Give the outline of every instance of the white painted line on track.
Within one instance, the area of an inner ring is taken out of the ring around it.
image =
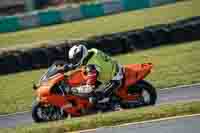
[[[166,102],[153,105],[155,106],[166,105],[170,104],[179,103],[177,104],[182,103],[186,103],[195,102],[199,102],[200,100],[200,99],[188,99],[190,100],[185,100],[175,101],[174,103],[170,102]]]
[[[84,130],[72,132],[70,133],[83,133],[95,131],[102,128],[111,128],[122,127],[131,125],[135,125],[148,123],[152,123],[157,122],[170,120],[177,119],[192,117],[200,116],[200,114],[190,114],[192,115],[187,115],[177,116],[169,117],[157,119],[144,121],[139,122],[127,123],[119,125],[111,126],[104,126],[99,128],[93,129]]]
[[[31,112],[32,111],[22,111],[24,112],[19,112],[7,114],[3,115],[4,114],[0,115],[0,119],[4,117],[13,116],[14,115],[18,115]]]
[[[160,91],[171,90],[178,88],[182,88],[193,87],[200,86],[200,83],[195,83],[195,84],[181,85],[167,88],[163,88],[163,90],[161,87]]]

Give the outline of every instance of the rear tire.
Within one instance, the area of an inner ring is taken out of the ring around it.
[[[130,108],[143,106],[154,105],[156,102],[157,98],[157,94],[156,90],[151,84],[144,80],[142,80],[133,85],[129,87],[128,93],[131,94],[139,93],[142,94],[141,99],[140,99],[137,101],[131,101],[127,103],[122,103],[122,107],[125,108]],[[146,94],[148,97],[147,99],[144,95]]]
[[[156,90],[151,84],[144,80],[142,80],[140,81],[135,85],[142,89],[142,93],[146,91],[149,95],[150,97],[149,101],[146,102],[144,99],[143,103],[144,101],[144,105],[155,105],[157,98],[157,94]]]

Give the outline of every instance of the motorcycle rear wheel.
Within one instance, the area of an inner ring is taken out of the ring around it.
[[[157,93],[155,88],[148,82],[144,80],[142,80],[136,83],[136,84],[129,87],[129,92],[128,92],[131,96],[131,94],[140,93],[141,95],[141,97],[137,100],[139,101],[132,101],[125,103],[122,104],[123,107],[126,108],[138,107],[143,106],[155,105],[157,98]]]

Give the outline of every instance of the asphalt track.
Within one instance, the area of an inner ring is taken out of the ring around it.
[[[158,98],[157,105],[162,104],[178,102],[187,101],[196,101],[196,100],[200,101],[200,85],[194,85],[196,86],[180,87],[168,89],[165,89],[158,91]],[[33,121],[31,117],[31,113],[29,112],[26,112],[22,113],[12,114],[10,115],[0,116],[0,128],[11,127],[16,127],[16,125],[23,125],[33,123]],[[164,133],[163,131],[162,133]]]
[[[160,120],[151,122],[147,122],[135,124],[129,124],[122,126],[118,126],[106,128],[99,128],[95,130],[91,131],[83,132],[84,133],[122,133],[199,133],[200,131],[200,125],[199,127],[200,119],[200,115],[196,116],[194,116],[178,118],[164,120]]]

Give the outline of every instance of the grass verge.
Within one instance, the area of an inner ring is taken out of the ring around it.
[[[200,82],[200,51],[200,40],[195,42],[187,43],[176,45],[176,44],[163,47],[156,48],[142,51],[134,53],[130,53],[113,57],[123,64],[140,63],[148,62],[152,62],[154,65],[153,72],[146,78],[157,88],[161,88],[175,86],[185,84],[189,84],[196,83]],[[12,74],[8,75],[0,76],[0,114],[5,114],[10,113],[27,110],[31,109],[32,102],[33,100],[32,81],[37,81],[42,74],[46,70],[44,69],[40,70],[37,70]]]
[[[0,48],[11,47],[23,47],[27,46],[32,47],[36,47],[31,43],[40,42],[45,42],[50,40],[54,41],[59,40],[63,40],[77,38],[85,38],[93,36],[101,35],[109,33],[127,31],[131,29],[142,28],[148,26],[167,23],[174,22],[178,20],[194,16],[200,16],[200,10],[198,6],[200,4],[200,0],[189,0],[187,1],[181,2],[164,6],[152,8],[136,11],[127,12],[114,15],[106,16],[93,19],[86,20],[63,24],[45,27],[10,33],[6,33],[0,34]]]
[[[71,131],[72,131],[95,128],[105,126],[117,125],[119,124],[133,122],[137,122],[147,120],[162,118],[167,117],[184,115],[195,114],[200,113],[200,102],[190,102],[186,103],[177,103],[173,104],[163,105],[152,107],[147,107],[129,110],[125,110],[121,112],[113,112],[102,114],[98,114],[96,115],[83,117],[79,118],[75,118],[70,120],[65,120],[56,122],[52,122],[41,124],[33,124],[30,126],[21,126],[14,128],[6,129],[2,129],[0,132],[1,133],[7,132],[11,133],[15,132],[16,133],[36,133],[34,132],[41,133],[63,133]]]

